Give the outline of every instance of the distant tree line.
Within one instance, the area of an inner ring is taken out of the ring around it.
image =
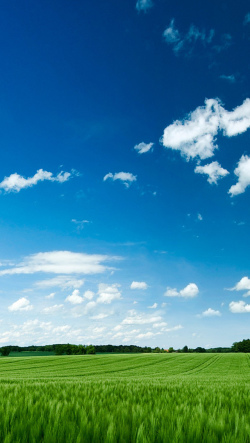
[[[57,355],[78,355],[102,353],[163,353],[167,352],[170,353],[174,352],[183,353],[217,353],[240,352],[250,353],[250,339],[245,339],[241,341],[233,343],[232,347],[219,347],[207,349],[200,347],[193,349],[185,346],[181,349],[174,349],[173,347],[169,347],[169,349],[165,349],[157,347],[153,348],[145,346],[144,348],[136,345],[110,345],[112,344],[104,345],[88,345],[60,344],[56,344],[41,346],[34,345],[22,347],[9,345],[0,348],[0,352],[3,356],[7,356],[12,352],[52,352]]]

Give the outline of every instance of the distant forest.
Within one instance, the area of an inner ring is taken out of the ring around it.
[[[199,347],[192,349],[185,346],[181,349],[175,349],[172,347],[165,349],[157,347],[153,348],[149,347],[142,347],[134,345],[94,345],[96,346],[90,345],[86,346],[82,345],[66,344],[56,344],[41,346],[34,346],[36,345],[22,347],[18,346],[5,346],[0,349],[1,356],[7,356],[11,353],[32,352],[46,353],[50,352],[56,355],[77,355],[103,353],[169,353],[173,352],[184,353],[220,353],[239,352],[250,353],[250,339],[245,339],[241,341],[233,343],[232,347],[219,347],[207,349]]]

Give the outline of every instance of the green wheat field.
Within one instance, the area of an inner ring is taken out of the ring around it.
[[[250,442],[250,405],[249,398],[250,376],[250,354],[128,354],[122,355],[44,356],[30,357],[0,358],[0,443],[79,442],[135,442],[139,443],[174,442],[196,443],[205,442]]]

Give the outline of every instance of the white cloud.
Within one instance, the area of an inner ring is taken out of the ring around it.
[[[103,181],[110,179],[114,181],[118,180],[122,181],[125,186],[128,187],[129,187],[131,183],[137,180],[137,177],[131,173],[123,172],[119,172],[119,173],[112,174],[114,173],[109,173],[104,176]]]
[[[89,290],[88,290],[84,292],[83,297],[89,300],[92,300],[95,294],[95,293]]]
[[[65,326],[59,326],[52,329],[52,333],[59,334],[63,333],[67,333],[71,328],[69,325],[63,325]]]
[[[0,271],[0,275],[27,274],[31,274],[39,272],[62,274],[89,274],[102,273],[109,268],[102,263],[111,259],[111,257],[103,255],[93,255],[82,253],[77,253],[69,251],[52,251],[50,252],[42,252],[25,257],[23,261],[15,266]],[[117,257],[113,257],[112,259],[117,259]]]
[[[178,29],[175,26],[174,19],[172,19],[169,25],[163,33],[163,37],[166,43],[172,46],[174,52],[177,56],[181,51],[185,51],[189,56],[193,51],[198,41],[204,46],[211,44],[214,35],[214,31],[212,30],[209,31],[208,36],[204,30],[200,31],[195,25],[191,25],[187,33],[182,36]]]
[[[197,166],[194,171],[195,173],[204,174],[208,175],[208,182],[211,184],[217,184],[217,181],[222,178],[229,174],[229,173],[226,169],[222,168],[220,164],[216,161],[212,162],[203,166]]]
[[[34,186],[40,181],[45,181],[45,180],[62,183],[69,180],[73,173],[65,172],[61,171],[57,176],[53,176],[52,172],[44,171],[43,169],[39,169],[33,177],[26,178],[16,173],[12,174],[8,177],[5,177],[3,181],[0,184],[0,189],[4,189],[7,192],[18,192],[23,189]]]
[[[243,24],[246,25],[250,23],[250,13],[247,13],[244,18],[244,20]]]
[[[149,287],[148,286],[146,282],[141,282],[133,281],[130,286],[131,289],[138,289],[145,290]]]
[[[59,275],[56,277],[36,282],[35,286],[40,289],[44,289],[52,287],[59,287],[63,289],[63,290],[74,289],[78,289],[84,284],[84,280],[82,279],[78,279],[64,275]]]
[[[163,328],[162,331],[165,332],[173,332],[184,328],[183,327],[182,325],[177,325],[171,328]]]
[[[27,298],[23,297],[19,299],[7,308],[9,309],[8,310],[12,312],[17,311],[28,311],[33,309],[33,307],[30,303],[30,302]]]
[[[211,309],[213,308],[208,308],[206,311],[202,312],[201,316],[204,317],[218,316],[222,316],[221,315],[220,311],[216,310]]]
[[[250,279],[247,277],[243,277],[235,286],[235,287],[228,289],[231,291],[235,290],[238,291],[249,291],[244,294],[243,293],[243,297],[247,297],[250,296]]]
[[[130,311],[129,312],[129,316],[125,318],[122,322],[123,325],[133,325],[138,324],[142,325],[146,324],[157,323],[162,321],[162,316],[144,314],[142,313],[140,314],[135,311],[136,310],[132,310]]]
[[[229,289],[232,290],[240,291],[243,290],[250,290],[250,279],[247,277],[243,277],[235,286],[235,287]]]
[[[140,11],[149,12],[147,11],[153,7],[153,3],[152,0],[137,0],[136,7],[136,8],[140,13]]]
[[[54,313],[62,309],[63,308],[63,304],[55,304],[55,305],[48,307],[44,308],[42,312],[46,314],[49,314]]]
[[[79,295],[79,291],[80,290],[76,289],[72,292],[72,294],[66,297],[65,301],[67,301],[73,304],[80,304],[84,301],[84,297],[82,297]]]
[[[155,303],[151,306],[148,306],[149,309],[156,309],[158,305],[159,304]]]
[[[119,284],[115,284],[109,285],[101,283],[100,285],[99,283],[99,288],[98,293],[99,297],[97,299],[97,303],[106,304],[110,304],[112,301],[122,299],[121,294],[118,288],[119,288],[120,285]]]
[[[142,333],[141,333],[135,338],[139,339],[146,338],[150,338],[154,336],[159,334],[160,333],[155,333],[148,331],[150,332]]]
[[[242,104],[230,112],[225,110],[218,99],[206,99],[204,107],[199,107],[188,115],[183,121],[177,121],[165,128],[161,141],[164,147],[179,151],[187,160],[197,158],[203,160],[212,157],[215,151],[218,147],[216,144],[216,136],[220,130],[223,131],[223,135],[230,137],[243,133],[250,127],[250,99],[246,99]]]
[[[140,154],[142,154],[150,151],[152,148],[154,144],[155,143],[149,143],[147,144],[143,142],[142,143],[138,143],[140,144],[134,146],[134,149]]]
[[[96,320],[100,320],[106,318],[110,316],[110,314],[101,313],[97,315],[91,317],[91,319]]]
[[[229,189],[229,194],[231,194],[231,197],[245,192],[245,190],[250,184],[250,159],[247,155],[243,155],[240,159],[238,163],[238,167],[234,170],[234,174],[238,177],[238,182]]]
[[[91,301],[89,302],[85,305],[84,312],[86,314],[90,311],[91,311],[95,308],[96,308],[97,303],[95,301]]]
[[[229,305],[229,308],[232,313],[249,313],[250,311],[250,304],[246,304],[244,301],[240,301],[236,302],[232,301]]]
[[[156,329],[160,328],[163,328],[167,326],[167,323],[165,322],[159,322],[161,323],[157,323],[153,324],[153,328],[158,328]]]
[[[198,286],[194,283],[190,283],[183,289],[179,291],[178,292],[176,288],[173,288],[167,287],[167,289],[164,295],[168,297],[177,297],[192,298],[198,295],[199,291]]]
[[[45,296],[46,299],[50,299],[54,298],[55,294],[56,293],[50,293],[49,295]]]

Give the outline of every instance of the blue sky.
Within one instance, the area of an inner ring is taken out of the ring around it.
[[[250,205],[250,102],[249,79],[250,7],[248,2],[216,1],[204,1],[200,7],[196,1],[132,0],[39,2],[14,0],[1,2],[0,27],[1,78],[0,85],[1,140],[0,161],[0,227],[1,237],[0,260],[0,343],[21,345],[57,343],[132,344],[167,347],[227,346],[249,336],[250,294],[249,249]]]

